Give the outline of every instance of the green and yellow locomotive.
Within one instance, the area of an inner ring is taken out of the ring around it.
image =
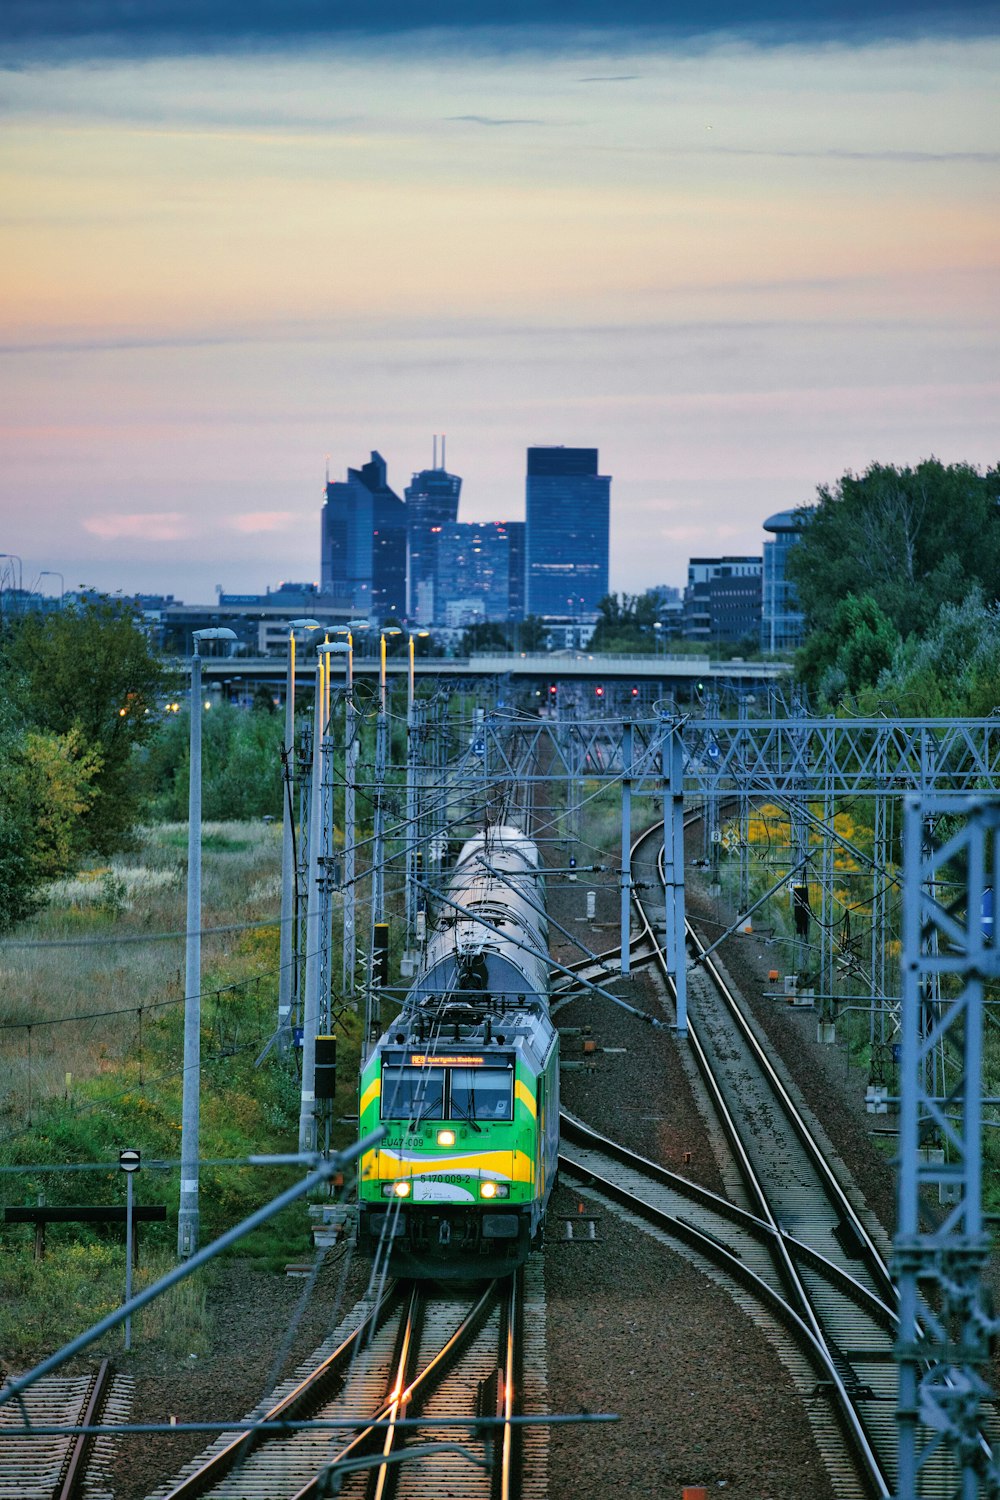
[[[361,1136],[382,1125],[387,1135],[362,1158],[359,1191],[359,1242],[372,1255],[385,1248],[392,1272],[413,1276],[451,1277],[493,1276],[516,1267],[541,1240],[546,1206],[556,1172],[558,1145],[558,1035],[549,1018],[547,929],[543,882],[536,845],[515,827],[493,827],[468,842],[461,851],[444,905],[401,1014],[377,1042],[362,1072],[359,1112]]]

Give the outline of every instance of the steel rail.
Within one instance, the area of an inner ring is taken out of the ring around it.
[[[522,1268],[510,1277],[503,1323],[503,1361],[501,1369],[503,1426],[498,1481],[494,1483],[495,1500],[518,1500],[522,1467],[522,1433],[510,1423],[519,1406],[523,1372],[523,1309],[524,1303],[523,1272]]]
[[[582,1166],[565,1153],[560,1153],[560,1164],[568,1174],[593,1185],[599,1192],[678,1239],[727,1272],[731,1279],[752,1293],[778,1320],[792,1331],[819,1376],[832,1386],[829,1352],[808,1322],[800,1316],[788,1299],[779,1293],[754,1271],[730,1248],[689,1222],[675,1216],[637,1196],[611,1178],[599,1176],[590,1166]]]
[[[849,1231],[861,1253],[859,1257],[876,1284],[885,1303],[892,1311],[894,1322],[898,1327],[898,1292],[890,1271],[805,1121],[792,1100],[729,987],[711,956],[706,956],[705,947],[691,922],[686,921],[686,937],[696,954],[696,961],[711,978],[717,992],[722,998],[745,1043],[765,1076],[823,1185],[828,1199]],[[813,1248],[782,1232],[802,1259],[825,1260]],[[982,1456],[989,1456],[993,1450],[986,1435],[980,1432],[978,1446]],[[658,867],[663,875],[663,849],[658,854]],[[699,1055],[699,1067],[704,1078],[705,1074]]]
[[[255,1427],[248,1428],[224,1448],[212,1455],[189,1476],[168,1492],[164,1500],[193,1500],[207,1493],[239,1464],[243,1463],[262,1444],[276,1437],[284,1436],[335,1392],[357,1351],[386,1319],[401,1300],[401,1288],[394,1282],[353,1332],[290,1392],[267,1411],[259,1420],[264,1424],[286,1424],[277,1431],[263,1431]]]
[[[363,1429],[337,1453],[323,1471],[296,1493],[294,1500],[316,1500],[321,1493],[320,1484],[327,1486],[339,1468],[349,1473],[358,1466],[358,1461],[376,1448],[380,1434],[386,1433],[381,1469],[388,1467],[391,1459],[395,1424],[415,1398],[425,1399],[447,1374],[461,1352],[482,1326],[496,1298],[497,1282],[491,1280],[453,1334],[422,1370],[411,1380],[404,1371],[403,1356],[412,1357],[416,1348],[415,1330],[420,1296],[418,1285],[413,1285],[406,1318],[409,1328],[404,1327],[397,1342],[396,1373],[391,1391],[373,1416],[365,1421]]]
[[[413,1283],[406,1312],[402,1320],[394,1363],[395,1371],[384,1421],[384,1433],[382,1445],[382,1462],[369,1482],[368,1491],[371,1500],[392,1500],[399,1472],[399,1464],[390,1462],[398,1434],[397,1421],[406,1410],[412,1388],[411,1379],[418,1353],[425,1294],[419,1284]],[[327,1479],[336,1483],[336,1462],[327,1470]]]
[[[884,1464],[844,1380],[837,1355],[830,1343],[770,1206],[767,1193],[741,1141],[739,1131],[715,1077],[695,1025],[689,1018],[688,1039],[702,1076],[711,1093],[719,1119],[735,1154],[745,1186],[762,1219],[771,1224],[775,1232],[775,1257],[780,1277],[802,1320],[826,1355],[826,1377],[836,1394],[838,1415],[845,1435],[872,1491],[882,1500],[887,1500],[893,1490]],[[798,1135],[805,1127],[782,1085],[777,1092],[782,1108],[790,1111]],[[730,1010],[735,1012],[742,1030],[750,1031],[727,988],[723,993]],[[655,942],[655,934],[641,899],[635,901],[641,920]],[[765,1076],[781,1084],[758,1045],[751,1050],[763,1059]],[[633,856],[644,841],[660,832],[655,825],[634,842]],[[668,986],[673,988],[662,951],[656,961]],[[713,965],[705,964],[706,970],[717,984],[721,978]],[[833,1175],[826,1169],[819,1175],[825,1184]],[[866,1232],[862,1234],[865,1243],[871,1244]]]
[[[87,1463],[93,1438],[92,1433],[82,1432],[76,1436],[71,1448],[68,1465],[61,1484],[56,1493],[56,1500],[76,1500],[82,1493],[85,1480]],[[82,1413],[81,1424],[85,1429],[98,1425],[113,1375],[113,1371],[109,1360],[105,1358],[101,1362],[96,1372]]]
[[[804,1120],[713,960],[709,958],[701,963],[724,999],[734,1021],[779,1101],[824,1186],[828,1199],[843,1221],[848,1223],[853,1234],[864,1251],[864,1260],[886,1300],[895,1305],[897,1298],[897,1290],[887,1266],[863,1223]],[[705,947],[689,922],[686,927],[688,939],[700,955]]]
[[[678,1233],[684,1235],[690,1228],[740,1258],[741,1250],[723,1240],[721,1232],[726,1222],[770,1252],[777,1237],[783,1238],[794,1256],[805,1262],[832,1287],[853,1301],[872,1321],[893,1333],[898,1325],[898,1315],[874,1291],[859,1281],[842,1267],[799,1239],[713,1192],[628,1149],[563,1111],[560,1116],[562,1140],[607,1157],[722,1221],[718,1231],[709,1232],[657,1205],[651,1205],[657,1214],[679,1226]],[[586,1177],[593,1169],[563,1151],[562,1155],[574,1175]]]

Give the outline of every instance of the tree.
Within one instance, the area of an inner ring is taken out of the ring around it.
[[[62,736],[30,729],[24,736],[21,763],[24,793],[31,811],[32,837],[29,857],[32,879],[51,879],[72,870],[85,852],[84,818],[92,806],[96,793],[95,783],[101,768],[100,753],[95,749],[86,747],[80,730],[75,727]]]
[[[504,651],[510,650],[510,641],[507,629],[501,623],[482,621],[471,624],[464,630],[459,649],[461,655],[466,656],[477,653]]]
[[[943,604],[931,629],[922,639],[914,636],[898,644],[889,667],[879,675],[876,686],[860,698],[859,708],[869,712],[888,707],[901,717],[922,717],[989,716],[1000,704],[1000,607],[987,601],[977,585],[959,605]]]
[[[142,630],[137,608],[128,602],[101,597],[89,600],[80,607],[45,616],[31,612],[14,623],[0,646],[0,674],[23,724],[56,736],[76,735],[74,755],[78,760],[93,753],[98,759],[90,785],[94,795],[81,815],[81,844],[97,853],[110,853],[124,846],[140,813],[139,784],[132,772],[134,757],[155,731],[159,695],[165,686],[164,669]]]
[[[625,653],[652,652],[655,648],[655,638],[651,629],[656,617],[654,604],[648,596],[608,594],[598,602],[598,621],[589,646],[592,651]]]
[[[0,931],[30,915],[38,905],[38,875],[32,864],[31,851],[35,840],[30,796],[22,773],[24,737],[9,703],[0,698]]]
[[[515,626],[515,636],[516,648],[527,653],[541,652],[547,650],[547,628],[542,618],[537,615],[527,615],[520,623]]]
[[[205,820],[282,815],[281,748],[284,735],[283,718],[262,706],[247,712],[223,703],[203,716],[202,801]],[[165,717],[147,751],[143,776],[149,817],[185,821],[188,814],[190,722],[187,712]],[[306,707],[304,694],[299,707]]]
[[[850,594],[836,605],[828,626],[814,631],[807,639],[797,662],[799,675],[817,689],[821,698],[835,706],[846,691],[855,694],[864,686],[874,684],[882,672],[890,666],[899,643],[899,635],[872,595],[857,596]]]
[[[944,603],[960,604],[971,582],[978,582],[989,601],[1000,597],[1000,468],[981,472],[970,464],[944,465],[932,457],[912,469],[874,464],[860,477],[847,473],[831,488],[820,486],[818,507],[807,513],[800,542],[789,552],[788,573],[795,583],[810,631],[831,632],[837,607],[850,596],[870,599],[901,637],[925,634]]]

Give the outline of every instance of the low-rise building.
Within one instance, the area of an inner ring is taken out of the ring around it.
[[[701,557],[690,559],[681,615],[681,632],[684,639],[712,646],[737,643],[749,637],[758,639],[761,623],[762,557],[724,556],[716,558]]]

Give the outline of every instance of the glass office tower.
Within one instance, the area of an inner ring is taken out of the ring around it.
[[[456,525],[462,478],[447,472],[443,465],[415,473],[405,491],[408,549],[408,593],[407,614],[410,621],[422,625],[434,623],[441,615],[442,606],[438,596],[438,568],[440,539],[444,528]]]
[[[374,450],[369,461],[359,469],[348,469],[346,481],[327,482],[322,521],[322,590],[349,599],[354,610],[379,620],[404,614],[406,603],[406,513],[404,503],[387,484],[385,460]]]
[[[536,447],[527,449],[525,552],[525,608],[527,615],[582,617],[596,613],[598,603],[608,592],[610,477],[599,475],[597,448]]]
[[[486,522],[482,523],[456,523],[443,528],[439,541],[438,564],[438,620],[445,623],[447,607],[456,601],[475,599],[482,603],[484,620],[503,623],[521,618],[516,612],[521,591],[515,571],[523,566],[520,539],[524,523]]]
[[[763,523],[763,529],[773,536],[763,546],[761,647],[765,652],[780,653],[793,650],[802,645],[805,637],[805,618],[800,608],[794,583],[787,576],[787,561],[790,550],[801,540],[802,530],[810,519],[809,510],[793,511],[778,512]]]

